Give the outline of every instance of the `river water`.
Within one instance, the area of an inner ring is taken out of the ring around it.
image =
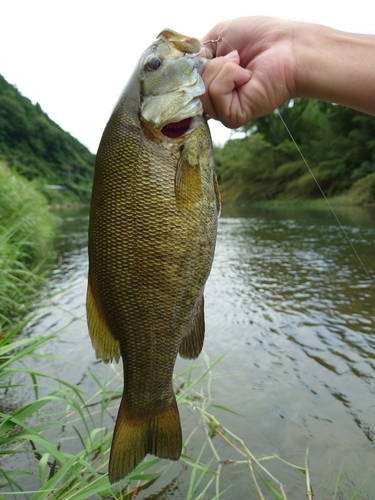
[[[211,386],[211,403],[227,407],[243,416],[208,407],[222,424],[243,439],[256,457],[276,454],[289,462],[303,466],[308,447],[311,479],[315,498],[332,499],[337,477],[341,473],[337,499],[349,499],[363,482],[368,480],[358,498],[375,499],[375,208],[354,208],[336,209],[342,228],[328,209],[242,207],[224,209],[220,222],[214,266],[206,288],[206,338],[204,352],[212,362],[227,353],[214,369]],[[89,341],[84,317],[87,268],[87,211],[77,211],[63,214],[62,234],[58,241],[58,259],[48,287],[56,306],[44,308],[32,328],[31,335],[61,329],[60,343],[51,346],[49,353],[70,359],[76,363],[75,369],[49,368],[71,383],[80,385],[90,394],[90,378],[85,375],[88,366],[100,377],[106,378],[108,367],[97,363]],[[183,461],[168,466],[161,479],[136,498],[186,498],[190,472]],[[222,467],[222,489],[229,488],[220,498],[257,498],[247,466],[228,464]],[[284,485],[288,500],[306,499],[305,479],[302,473],[273,459],[267,466]],[[199,413],[189,408],[181,408],[184,439],[197,424]],[[189,441],[186,453],[196,458],[201,446],[199,433]],[[221,459],[237,459],[222,447]],[[186,368],[189,362],[178,360],[177,371]],[[204,355],[194,363],[204,367]],[[211,488],[205,498],[214,498],[214,492]],[[344,230],[357,252],[357,257],[345,235]]]

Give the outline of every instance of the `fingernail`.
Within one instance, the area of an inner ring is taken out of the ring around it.
[[[237,59],[239,55],[237,50],[234,50],[222,57],[228,60],[235,60]]]

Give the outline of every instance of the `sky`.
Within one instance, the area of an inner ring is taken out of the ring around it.
[[[160,31],[168,27],[187,36],[202,38],[217,22],[245,15],[266,15],[301,21],[323,24],[342,30],[361,33],[375,33],[375,18],[373,14],[373,0],[359,0],[347,2],[340,0],[315,0],[308,2],[297,0],[257,0],[212,1],[192,0],[185,2],[172,2],[153,0],[0,0],[0,73],[10,84],[15,84],[20,92],[34,103],[38,102],[51,119],[95,153],[105,126],[116,102],[143,51],[152,43]],[[232,133],[218,122],[210,121],[213,142],[223,144]]]

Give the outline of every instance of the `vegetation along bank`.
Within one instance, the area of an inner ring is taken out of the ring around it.
[[[296,145],[289,135],[277,112],[258,119],[244,127],[245,137],[228,141],[224,148],[215,148],[215,166],[219,181],[223,202],[245,202],[259,200],[309,200],[322,198],[321,188],[325,196],[345,204],[375,204],[375,117],[357,111],[332,104],[311,100],[297,99],[280,107],[280,112],[296,142]],[[320,187],[315,182],[306,164],[309,165]],[[305,159],[298,152],[297,144]]]
[[[55,231],[58,223],[47,206],[71,203],[88,204],[90,199],[94,164],[94,155],[68,133],[64,131],[45,114],[39,104],[33,104],[0,75],[0,331],[6,331],[28,311],[28,305],[46,270],[46,262],[51,256]]]
[[[375,117],[333,104],[297,98],[280,108],[280,112],[304,156],[304,160],[276,112],[256,120],[242,128],[243,138],[229,140],[223,147],[214,147],[216,170],[224,203],[244,203],[263,200],[282,202],[293,200],[314,200],[322,198],[322,192],[332,200],[347,204],[375,204]],[[25,310],[26,297],[40,279],[40,275],[47,257],[51,253],[55,224],[47,205],[90,202],[95,156],[84,146],[50,119],[38,104],[34,104],[0,75],[0,330],[8,325]],[[306,162],[312,170],[320,188],[313,179]]]

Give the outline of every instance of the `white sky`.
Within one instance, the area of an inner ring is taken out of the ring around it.
[[[15,84],[23,95],[40,104],[49,117],[95,153],[103,130],[116,101],[142,52],[155,38],[162,29],[169,28],[189,36],[200,38],[217,22],[244,15],[266,15],[323,24],[347,31],[363,33],[375,33],[374,0],[345,1],[341,0],[313,0],[306,2],[299,0],[219,0],[213,1],[191,0],[187,2],[151,0],[0,0],[0,72],[10,84]],[[211,119],[210,124],[214,142],[221,143],[229,137],[229,130]]]

